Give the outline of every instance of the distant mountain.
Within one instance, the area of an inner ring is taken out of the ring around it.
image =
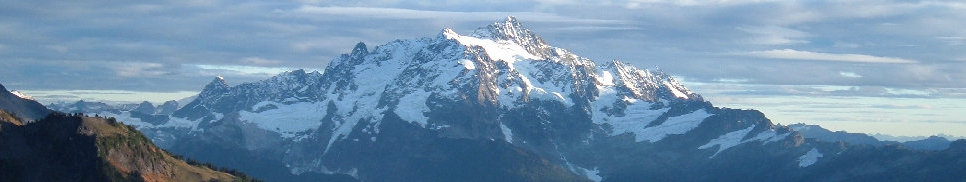
[[[22,119],[25,122],[32,122],[43,118],[53,112],[41,104],[29,98],[30,97],[18,92],[15,94],[10,92],[2,85],[0,85],[0,109],[4,110],[8,113]]]
[[[890,144],[899,144],[899,142],[893,142],[879,141],[878,139],[862,133],[850,133],[843,131],[836,131],[834,132],[817,125],[808,125],[799,123],[797,124],[788,125],[791,129],[799,132],[804,138],[814,138],[821,141],[832,142],[843,142],[851,144],[864,145],[882,146]]]
[[[829,142],[842,142],[854,145],[869,145],[874,146],[899,145],[913,149],[920,150],[931,150],[933,151],[944,150],[949,147],[951,141],[943,137],[936,136],[915,140],[901,142],[891,141],[881,141],[874,137],[860,133],[850,133],[843,131],[837,131],[833,132],[817,125],[808,125],[799,123],[787,126],[798,132],[805,138],[813,138],[820,141]]]
[[[143,102],[137,105],[137,107],[130,111],[135,112],[137,112],[143,114],[155,114],[157,111],[156,107],[151,103],[146,101]]]
[[[950,146],[951,142],[947,139],[942,137],[936,136],[931,136],[931,137],[921,140],[903,142],[903,146],[915,149],[926,150],[945,150]]]
[[[104,112],[115,113],[120,113],[124,111],[129,111],[139,106],[138,104],[109,104],[102,102],[93,102],[81,100],[76,102],[70,103],[53,103],[46,105],[49,108],[56,111],[67,113],[100,113]]]
[[[122,124],[113,119],[54,113],[34,102],[28,102],[5,96],[11,94],[4,89],[0,94],[0,120],[0,181],[186,181],[252,181],[242,173],[233,172],[234,174],[216,171],[210,164],[206,166],[195,163],[191,164],[153,145],[151,141],[134,128]],[[18,116],[31,116],[37,118],[37,113],[50,113],[41,119],[30,122],[26,122]],[[8,113],[8,109],[16,111]]]
[[[890,141],[905,142],[919,140],[923,140],[928,138],[932,136],[896,136],[878,133],[875,134],[874,134],[869,135],[878,139],[878,140],[885,141]],[[966,139],[966,137],[962,136],[956,136],[944,134],[939,133],[941,134],[933,135],[935,136],[944,138],[948,140],[951,140]]]
[[[859,145],[810,139],[786,126],[775,125],[759,111],[715,107],[664,72],[639,68],[619,61],[596,62],[549,44],[510,16],[465,36],[447,28],[434,37],[394,41],[372,48],[362,43],[332,61],[323,73],[298,70],[281,74],[265,80],[231,86],[221,76],[208,83],[197,97],[170,115],[160,115],[159,119],[146,120],[131,111],[97,113],[114,117],[136,127],[161,146],[173,152],[219,165],[234,167],[260,178],[276,181],[356,180],[363,181],[884,181],[948,181],[966,178],[966,141],[954,141],[948,149],[939,151],[920,151],[892,145]]]
[[[170,115],[174,113],[177,109],[180,109],[180,103],[172,100],[173,101],[167,101],[165,102],[161,105],[156,108],[157,109],[155,114],[164,115]]]

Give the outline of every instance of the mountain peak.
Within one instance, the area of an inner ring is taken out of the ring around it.
[[[364,55],[368,53],[367,46],[362,42],[358,42],[354,47],[351,53],[350,54],[355,57],[355,56]]]
[[[495,22],[485,27],[481,27],[474,32],[474,37],[487,38],[493,38],[503,40],[513,40],[519,37],[533,37],[537,36],[530,31],[531,30],[525,28],[516,18],[512,16],[508,16],[505,21],[499,22]]]
[[[525,30],[519,22],[516,17],[511,16],[507,16],[506,18],[500,27],[504,28],[513,29],[520,29]]]
[[[223,85],[227,87],[228,86],[224,78],[220,75],[217,75],[211,82],[210,81],[208,85]]]
[[[513,16],[508,16],[503,22],[495,22],[485,27],[478,28],[473,34],[473,37],[484,38],[486,39],[510,41],[518,44],[523,47],[529,52],[534,55],[545,58],[552,55],[551,47],[540,37],[525,27]]]
[[[297,77],[299,76],[303,76],[309,73],[304,70],[305,69],[294,69],[296,70],[286,71],[278,75],[281,76],[293,76]]]
[[[513,16],[511,15],[506,17],[506,22],[517,22],[517,19]]]
[[[205,86],[202,92],[203,95],[207,93],[227,91],[229,88],[229,86],[223,77],[219,75],[219,76],[216,77],[210,82]]]
[[[460,35],[451,28],[445,28],[440,32],[439,36],[441,39],[445,39],[450,37],[454,37],[458,35]]]
[[[10,92],[14,95],[21,98],[29,100],[35,100],[34,98],[28,95],[17,90],[11,90]]]

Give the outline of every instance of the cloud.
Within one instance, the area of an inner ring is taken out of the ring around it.
[[[768,96],[777,98],[786,97],[829,97],[833,96],[842,97],[866,97],[889,98],[959,98],[966,99],[966,90],[960,89],[943,89],[921,88],[904,88],[877,86],[853,86],[831,85],[787,85],[740,83],[716,82],[711,83],[701,82],[687,82],[684,84],[699,94],[716,95],[725,95],[734,97],[755,96]]]
[[[630,31],[641,30],[645,29],[640,27],[624,26],[612,26],[614,27],[608,26],[573,26],[569,27],[562,27],[549,29],[549,30],[554,31],[562,32],[563,31],[586,31],[590,32],[599,31]]]
[[[495,17],[500,17],[513,16],[531,22],[559,22],[582,23],[607,24],[624,23],[627,21],[615,20],[593,19],[577,18],[562,16],[550,13],[530,12],[483,12],[461,11],[443,11],[423,10],[399,8],[363,7],[323,6],[322,6],[305,5],[291,11],[299,15],[320,16],[320,15],[346,17],[356,17],[382,19],[442,19],[466,21],[493,21]]]
[[[892,57],[883,57],[859,54],[845,54],[825,53],[795,50],[791,49],[773,49],[775,50],[760,51],[756,51],[745,53],[745,55],[756,57],[778,59],[801,60],[828,61],[848,62],[871,63],[918,63],[918,61]]]
[[[891,109],[930,109],[935,108],[935,106],[923,104],[917,105],[912,105],[894,104],[883,104],[879,105],[873,105],[872,107],[876,108]]]
[[[208,65],[201,64],[197,65],[190,65],[199,68],[206,72],[215,73],[219,75],[224,74],[231,74],[254,75],[258,75],[271,76],[288,71],[294,70],[293,68],[281,67],[266,67],[252,66],[230,65]]]
[[[59,53],[65,53],[69,51],[69,48],[65,46],[61,45],[50,45],[46,47],[49,49],[55,51]]]
[[[633,8],[639,7],[643,5],[650,4],[661,4],[681,6],[724,6],[739,5],[756,3],[777,2],[776,0],[630,0],[626,3],[626,7]]]
[[[170,73],[164,70],[163,71],[164,65],[157,63],[129,62],[131,63],[116,63],[110,67],[115,70],[116,76],[125,77],[147,77],[164,75]]]
[[[948,45],[953,46],[957,46],[964,45],[965,42],[966,44],[966,37],[950,36],[945,36],[941,37],[936,37],[936,38],[946,42]]]
[[[364,38],[358,37],[327,37],[325,38],[315,38],[300,40],[294,40],[289,43],[292,50],[296,52],[308,52],[322,50],[330,50],[337,53],[341,52],[346,53],[339,50],[346,49],[352,49],[351,44],[364,40]]]
[[[754,37],[747,41],[753,44],[774,45],[780,45],[797,44],[810,43],[806,40],[801,39],[811,36],[809,33],[793,29],[783,27],[773,26],[765,26],[763,27],[738,27],[737,29],[748,33],[753,35]]]
[[[447,26],[465,34],[511,14],[550,43],[594,60],[625,60],[640,67],[660,67],[669,73],[712,83],[717,78],[740,78],[742,83],[780,85],[852,85],[896,87],[943,87],[966,88],[966,54],[958,44],[966,27],[963,2],[915,1],[870,2],[866,1],[690,0],[626,0],[589,2],[581,0],[501,1],[454,0],[442,1],[405,1],[383,0],[362,3],[355,1],[249,1],[147,2],[69,1],[40,0],[28,2],[0,1],[0,12],[5,12],[0,25],[0,42],[7,47],[0,51],[4,59],[0,65],[13,71],[0,72],[5,83],[24,83],[25,87],[46,89],[95,87],[125,90],[149,90],[166,89],[195,90],[217,72],[239,82],[263,79],[278,71],[236,71],[278,68],[324,68],[329,60],[349,51],[357,41],[373,46],[399,39],[431,37]],[[749,57],[764,56],[801,60],[823,58],[827,61],[748,61]],[[859,74],[862,79],[843,79],[842,71]],[[874,62],[918,62],[918,64],[855,64]],[[224,66],[247,66],[257,68],[232,71]],[[112,84],[91,84],[63,78],[73,78]],[[805,55],[772,55],[783,51]],[[131,61],[155,64],[128,65]],[[758,54],[732,54],[751,50]],[[857,53],[853,57],[833,53]],[[211,69],[203,69],[193,65],[209,65]],[[50,45],[61,46],[62,54]],[[919,47],[900,47],[912,44]]]
[[[839,72],[840,75],[847,78],[862,78],[863,76],[858,74],[854,72]]]
[[[272,66],[281,64],[283,62],[279,60],[274,60],[257,57],[245,57],[240,60],[241,63],[249,65],[268,66]]]
[[[750,79],[744,78],[718,78],[713,80],[716,82],[725,83],[746,83],[751,81]]]
[[[173,91],[169,92],[147,91],[110,90],[20,90],[30,95],[40,102],[45,103],[72,102],[79,100],[92,101],[100,101],[112,103],[136,103],[144,101],[152,102],[156,104],[171,100],[176,100],[198,94],[198,91]]]

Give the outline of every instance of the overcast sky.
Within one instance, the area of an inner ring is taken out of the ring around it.
[[[215,76],[224,75],[231,85],[262,79],[283,71],[295,69],[322,70],[332,57],[348,52],[357,41],[373,46],[394,40],[434,36],[446,27],[464,34],[509,15],[514,16],[554,46],[570,49],[580,55],[597,60],[621,60],[646,68],[659,68],[686,81],[688,86],[720,106],[763,110],[775,122],[786,124],[804,122],[850,131],[909,135],[966,134],[966,56],[966,3],[959,1],[839,1],[700,0],[672,1],[655,0],[595,1],[548,0],[542,1],[313,1],[170,1],[166,2],[114,1],[38,1],[0,1],[0,83],[11,89],[23,90],[43,101],[112,98],[117,101],[151,100],[157,101],[174,99],[195,93]]]

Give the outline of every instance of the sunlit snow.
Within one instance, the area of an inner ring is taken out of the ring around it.
[[[683,134],[697,127],[708,117],[713,115],[703,109],[687,114],[674,117],[669,117],[665,122],[660,125],[646,128],[637,132],[636,141],[640,142],[646,140],[650,142],[657,142],[669,135],[676,134]]]
[[[400,118],[406,121],[418,123],[417,124],[422,127],[426,127],[428,123],[427,124],[428,117],[424,115],[424,112],[428,112],[430,110],[426,103],[427,98],[430,96],[431,92],[419,91],[415,91],[399,99],[399,103],[394,111]]]
[[[715,146],[719,147],[715,153],[710,158],[717,156],[721,152],[732,147],[745,143],[757,141],[761,141],[764,145],[765,144],[778,141],[787,137],[791,133],[785,133],[777,136],[777,131],[774,129],[768,129],[760,132],[754,137],[745,140],[741,140],[745,137],[754,129],[756,125],[752,125],[747,128],[727,133],[716,138],[703,145],[698,147],[698,149],[707,149]]]
[[[748,133],[754,129],[755,125],[752,125],[744,129],[727,133],[712,140],[706,144],[698,147],[698,149],[706,149],[715,146],[719,146],[718,150],[715,153],[712,157],[716,156],[720,152],[731,147],[736,146],[743,143],[742,138],[744,138]]]

